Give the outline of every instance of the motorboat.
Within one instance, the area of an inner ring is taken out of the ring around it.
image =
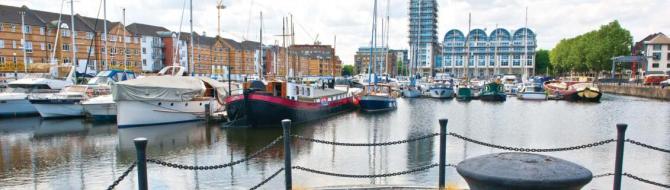
[[[479,97],[482,101],[505,101],[506,99],[506,95],[505,93],[503,83],[502,85],[500,81],[494,81],[496,82],[491,82],[485,85],[480,94]]]
[[[599,102],[602,95],[602,94],[596,84],[592,83],[577,83],[570,85],[566,91],[563,91],[562,96],[563,96],[565,100],[572,101],[596,102]]]
[[[289,119],[295,123],[302,123],[316,120],[332,116],[338,114],[354,110],[356,106],[354,102],[353,95],[347,91],[335,89],[335,82],[333,81],[320,84],[316,83],[296,82],[289,82],[278,80],[267,80],[263,81],[258,80],[245,83],[243,93],[241,94],[230,96],[225,99],[226,111],[229,119],[233,121],[232,125],[261,126],[275,126],[280,124],[283,119]]]
[[[55,93],[66,87],[73,84],[73,69],[65,79],[59,79],[43,74],[29,74],[23,78],[8,83],[6,91],[0,94],[0,116],[9,116],[32,115],[38,114],[38,112],[34,105],[30,104],[29,97],[35,95]]]
[[[203,120],[206,115],[222,111],[223,107],[223,101],[227,95],[227,90],[224,83],[219,82],[208,77],[197,77],[183,76],[186,69],[180,66],[171,66],[163,68],[159,73],[159,76],[148,76],[132,80],[122,81],[115,84],[112,89],[113,99],[116,103],[117,109],[117,124],[119,128],[174,123]]]
[[[29,99],[30,102],[39,113],[42,118],[52,118],[75,117],[80,117],[85,115],[84,109],[80,102],[98,95],[110,94],[110,90],[109,87],[98,88],[93,86],[81,85],[73,85],[64,88],[59,93],[40,95],[41,96],[32,95]]]
[[[83,101],[81,103],[83,107],[86,114],[95,120],[112,120],[116,119],[116,105],[111,94],[94,97]],[[136,77],[135,73],[131,71],[125,70],[110,70],[106,71],[99,72],[95,77],[88,81],[87,85],[96,86],[96,85],[105,86],[109,86],[113,85],[118,82],[122,81],[135,79]]]
[[[501,81],[504,86],[504,90],[505,94],[510,95],[514,95],[516,94],[518,89],[517,82],[517,77],[514,75],[505,75],[501,77]]]
[[[441,83],[434,83],[429,86],[428,92],[430,96],[430,97],[435,98],[443,99],[444,98],[453,98],[455,95],[454,91],[453,86],[447,84]]]
[[[377,112],[393,110],[397,108],[397,103],[396,98],[393,93],[390,86],[383,84],[368,84],[365,88],[362,94],[356,98],[358,102],[362,111],[367,112]]]
[[[547,94],[543,88],[543,87],[538,84],[532,83],[524,83],[520,89],[517,94],[518,99],[523,100],[547,100]]]

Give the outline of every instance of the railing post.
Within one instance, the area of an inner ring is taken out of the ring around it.
[[[291,124],[291,120],[287,119],[282,120],[283,135],[284,143],[284,158],[285,158],[284,162],[285,184],[286,189],[288,190],[292,189],[292,185],[291,164],[291,149],[290,151],[291,134],[290,130]]]
[[[137,157],[137,165],[138,185],[138,189],[141,190],[147,190],[148,188],[147,178],[146,161],[146,151],[147,139],[145,138],[139,137],[141,138],[135,138],[134,141]]]
[[[445,174],[446,160],[446,139],[447,127],[448,119],[441,119],[439,120],[440,130],[440,139],[439,166],[439,189],[441,190],[445,188],[445,182],[446,178]]]
[[[616,190],[620,190],[621,188],[622,169],[623,165],[624,145],[625,137],[625,133],[627,128],[627,124],[618,124],[616,125],[617,129],[617,139],[616,152],[615,165],[614,180],[613,189]]]

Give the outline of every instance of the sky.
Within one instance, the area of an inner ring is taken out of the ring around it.
[[[670,11],[666,11],[670,4],[670,0],[438,0],[439,9],[438,22],[438,37],[440,41],[448,30],[455,29],[466,31],[468,27],[468,13],[472,13],[472,28],[481,28],[490,33],[497,26],[510,30],[517,29],[525,25],[525,8],[528,7],[528,19],[527,26],[536,32],[538,45],[540,49],[552,49],[561,39],[573,37],[592,30],[617,19],[622,26],[630,31],[635,41],[653,33],[662,32],[670,35]],[[372,22],[373,0],[222,0],[226,8],[221,11],[221,36],[240,41],[244,39],[258,41],[261,23],[260,15],[262,11],[263,40],[265,44],[282,44],[282,17],[293,15],[296,44],[311,44],[318,40],[323,44],[336,45],[336,52],[345,64],[353,64],[354,55],[358,48],[370,45]],[[107,0],[107,18],[112,21],[122,21],[122,8],[126,8],[126,24],[135,22],[166,27],[174,31],[190,31],[189,24],[188,0]],[[408,49],[408,12],[409,0],[378,0],[379,20],[388,16],[390,21],[389,48],[394,49]],[[213,37],[217,34],[217,0],[193,0],[193,27],[195,32]],[[32,9],[54,12],[60,12],[62,0],[3,0],[2,4],[14,6],[25,5]],[[103,14],[99,10],[102,0],[74,0],[74,13],[85,16],[102,18]],[[70,14],[70,3],[65,3],[63,12]]]

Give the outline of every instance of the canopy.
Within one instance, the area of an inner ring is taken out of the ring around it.
[[[202,96],[205,92],[205,86],[201,78],[176,76],[148,76],[143,78],[124,81],[117,83],[113,86],[113,97],[114,101],[132,100],[141,101],[155,100],[164,101],[184,101],[191,100],[198,96]],[[215,87],[219,85],[211,85]]]

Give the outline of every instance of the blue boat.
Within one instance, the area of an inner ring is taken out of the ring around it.
[[[365,89],[362,96],[357,97],[359,105],[362,111],[369,112],[379,112],[393,110],[397,108],[397,104],[396,97],[392,95],[392,91],[390,86],[383,84],[378,84],[376,85],[368,85]]]

